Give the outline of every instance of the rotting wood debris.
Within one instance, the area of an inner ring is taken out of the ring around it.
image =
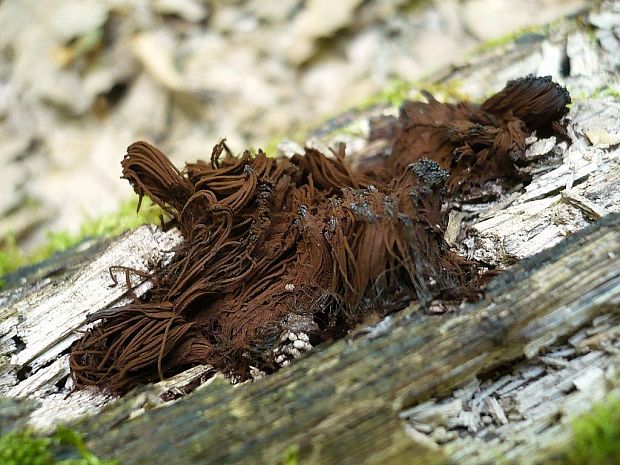
[[[312,147],[291,158],[268,158],[261,150],[255,155],[247,151],[239,158],[229,154],[223,141],[214,147],[210,163],[199,161],[180,171],[159,150],[144,141],[132,144],[122,162],[123,173],[141,199],[145,194],[171,217],[170,224],[179,228],[184,238],[170,263],[150,275],[152,289],[124,306],[95,312],[88,321],[99,322],[72,347],[70,362],[75,386],[99,385],[122,393],[136,384],[154,381],[196,364],[209,364],[239,379],[248,378],[251,366],[269,372],[278,368],[275,358],[283,331],[303,331],[315,343],[341,337],[370,314],[384,315],[402,308],[415,299],[428,308],[434,301],[449,302],[477,299],[481,282],[480,264],[461,257],[450,250],[444,239],[449,202],[482,192],[486,183],[493,180],[524,181],[517,165],[524,157],[526,137],[533,131],[567,137],[562,121],[571,100],[567,90],[545,77],[527,77],[508,82],[506,87],[480,105],[470,103],[442,104],[427,94],[428,103],[408,102],[401,107],[400,118],[381,132],[392,140],[390,154],[372,157],[353,168],[345,158],[343,145],[329,157]]]

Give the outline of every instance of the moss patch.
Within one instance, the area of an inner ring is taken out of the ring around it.
[[[518,29],[512,32],[500,37],[486,41],[477,46],[468,56],[475,56],[479,54],[487,52],[506,45],[515,43],[527,36],[536,36],[547,37],[552,28],[560,22],[558,21],[542,26],[530,26]]]
[[[604,86],[597,87],[593,93],[592,98],[601,98],[610,97],[616,99],[620,99],[620,90],[616,88],[606,85],[602,85]]]
[[[577,92],[569,88],[571,92],[571,98],[574,103],[598,99],[608,99],[608,98],[620,100],[620,83],[614,83],[610,84],[604,84],[597,87],[591,92],[580,90],[582,91]]]
[[[430,92],[436,98],[441,101],[454,100],[468,100],[468,95],[462,91],[462,82],[456,79],[448,81],[444,83],[426,83],[422,81],[409,81],[399,78],[395,78],[380,92],[360,103],[360,108],[367,108],[379,104],[388,104],[395,107],[402,105],[407,100],[424,100],[422,91]]]
[[[450,80],[444,83],[428,83],[423,80],[411,81],[396,77],[391,80],[381,91],[362,100],[356,105],[350,108],[350,111],[361,112],[377,105],[388,105],[399,108],[406,100],[425,100],[422,90],[428,92],[440,101],[450,101],[469,100],[469,96],[462,90],[463,85],[461,81],[456,79]],[[278,154],[278,145],[285,139],[293,141],[303,146],[311,133],[323,125],[318,123],[292,129],[286,134],[282,133],[273,137],[266,142],[263,149],[268,156],[274,156]],[[327,139],[338,134],[349,134],[355,136],[361,136],[358,130],[349,126],[343,126],[323,134],[322,138]],[[346,113],[341,111],[335,115],[325,115],[319,120],[322,124]]]
[[[118,465],[115,460],[102,460],[87,450],[80,434],[66,427],[58,427],[53,436],[37,436],[28,430],[16,430],[0,436],[0,462],[4,465]]]
[[[573,432],[572,437],[568,443],[566,449],[555,454],[553,458],[546,462],[549,465],[620,465],[620,398],[611,396],[604,401],[594,406],[591,411],[575,419],[572,425]]]
[[[31,252],[26,252],[18,246],[13,235],[9,235],[0,249],[0,289],[3,285],[2,276],[24,266],[42,261],[81,242],[87,238],[98,237],[111,237],[144,224],[159,224],[159,218],[162,213],[160,209],[152,204],[144,204],[139,213],[136,214],[137,202],[137,197],[122,203],[118,211],[95,218],[87,218],[81,226],[79,233],[71,233],[64,231],[48,233],[46,243]]]
[[[292,446],[288,446],[284,453],[283,461],[283,465],[298,465],[298,453],[299,447],[296,445],[290,445]]]

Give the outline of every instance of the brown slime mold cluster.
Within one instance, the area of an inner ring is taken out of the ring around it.
[[[241,380],[248,377],[251,366],[269,372],[277,368],[274,357],[282,332],[302,329],[314,343],[341,337],[369,314],[388,314],[415,300],[427,308],[433,301],[458,301],[477,298],[480,281],[477,264],[453,253],[444,240],[447,202],[483,187],[486,182],[501,178],[521,180],[516,163],[523,159],[526,138],[533,130],[567,134],[560,123],[571,100],[567,91],[546,77],[528,77],[509,82],[506,88],[480,105],[469,103],[443,104],[428,95],[428,103],[407,102],[391,130],[392,148],[389,156],[377,156],[354,168],[346,161],[342,145],[330,156],[310,148],[291,158],[268,158],[262,151],[233,158],[222,141],[214,147],[210,162],[187,163],[183,172],[176,168],[162,152],[144,141],[131,144],[122,162],[123,173],[141,199],[146,195],[167,213],[184,238],[170,263],[151,274],[152,290],[124,306],[90,314],[90,322],[99,322],[73,346],[70,361],[75,386],[97,385],[123,392],[135,385],[160,379],[196,364],[209,364]]]

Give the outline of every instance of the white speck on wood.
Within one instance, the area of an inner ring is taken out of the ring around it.
[[[506,416],[504,411],[495,397],[488,397],[485,401],[491,415],[497,423],[503,425],[508,423],[508,420]]]

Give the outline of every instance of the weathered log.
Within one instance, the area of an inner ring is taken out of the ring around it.
[[[609,217],[584,236],[524,263],[492,285],[486,301],[473,309],[442,317],[419,315],[415,307],[393,316],[332,346],[315,351],[287,370],[247,387],[233,388],[218,376],[182,403],[162,404],[162,399],[178,398],[208,376],[209,367],[201,367],[118,399],[95,389],[70,393],[66,350],[86,326],[86,314],[117,304],[125,298],[123,285],[110,288],[109,265],[127,265],[146,270],[166,257],[175,236],[145,227],[74,257],[67,254],[56,261],[6,279],[9,286],[18,286],[0,294],[0,396],[19,396],[37,399],[38,407],[0,406],[0,426],[29,424],[39,428],[100,412],[103,405],[110,404],[107,412],[80,425],[97,451],[120,458],[122,463],[278,463],[288,445],[299,447],[299,463],[412,463],[416,456],[422,464],[434,460],[439,443],[442,451],[458,463],[496,463],[506,450],[521,464],[523,457],[535,464],[541,444],[546,447],[559,438],[565,439],[569,428],[557,421],[558,413],[579,411],[616,386],[606,381],[614,366],[620,366],[617,274],[618,217]],[[557,243],[609,213],[620,211],[620,156],[617,129],[620,120],[620,102],[608,86],[617,85],[613,56],[601,43],[588,40],[574,22],[567,21],[545,31],[476,56],[469,64],[457,67],[428,82],[460,82],[460,91],[477,101],[509,79],[532,72],[560,76],[576,100],[569,115],[572,146],[543,137],[528,147],[528,166],[533,181],[522,191],[503,193],[497,201],[463,207],[452,215],[447,240],[462,253],[506,267]],[[461,437],[446,443],[440,422],[431,435],[422,431],[435,426],[420,423],[417,409],[435,404],[441,408],[473,389],[476,373],[483,382],[479,398],[493,392],[500,400],[517,401],[531,392],[532,401],[522,401],[523,422],[503,417],[500,407],[488,397],[488,411],[493,412],[495,424],[480,432],[497,436],[494,443],[462,429],[447,432]],[[359,113],[336,137],[321,136],[325,145],[347,142],[352,153],[369,151],[366,140],[369,118],[395,110],[383,107]],[[539,364],[566,364],[562,370],[521,377],[519,370],[540,373]],[[496,388],[508,378],[508,386],[526,386],[510,399],[500,399],[507,388]],[[552,354],[567,347],[579,354],[567,363]],[[603,20],[594,33],[603,37],[611,31]],[[500,374],[489,372],[498,363],[512,361]],[[541,390],[553,391],[553,403],[545,400]],[[547,387],[561,378],[561,390]],[[538,349],[546,350],[542,357],[534,357]],[[534,358],[521,362],[523,353]],[[421,403],[432,396],[447,396]],[[614,3],[604,2],[607,12]]]
[[[409,437],[398,415],[400,411],[430,397],[445,394],[474,375],[523,356],[533,357],[541,347],[567,336],[602,313],[617,312],[620,308],[620,215],[614,214],[558,245],[524,261],[492,283],[482,302],[463,308],[458,315],[440,319],[418,315],[413,308],[384,323],[382,327],[363,337],[342,340],[299,361],[278,373],[255,383],[234,388],[224,383],[214,383],[168,407],[155,409],[127,422],[118,422],[126,410],[122,403],[108,412],[78,425],[89,437],[88,445],[98,454],[117,458],[124,464],[170,463],[257,464],[277,464],[288,446],[297,446],[300,464],[348,463],[353,464],[412,463],[425,449]],[[428,463],[428,452],[420,463]]]

